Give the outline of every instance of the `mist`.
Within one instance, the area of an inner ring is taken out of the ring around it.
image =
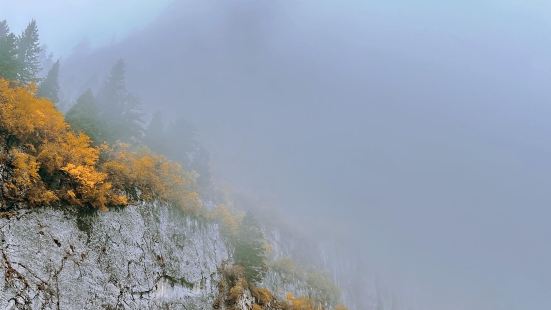
[[[382,282],[396,309],[543,309],[551,307],[551,261],[549,216],[551,173],[549,134],[551,59],[550,5],[541,1],[323,1],[183,0],[154,5],[152,1],[116,5],[121,17],[111,14],[108,23],[100,22],[105,7],[85,0],[70,14],[53,18],[47,6],[38,5],[28,14],[26,2],[0,1],[0,13],[15,24],[35,18],[44,30],[56,56],[62,57],[62,92],[69,105],[88,88],[99,89],[111,66],[120,58],[126,60],[128,89],[139,97],[148,120],[158,111],[169,122],[182,118],[188,121],[208,155],[211,177],[217,186],[229,189],[243,204],[274,211],[288,224],[329,251],[327,263],[352,309],[376,309],[366,300],[373,286]],[[86,27],[71,29],[70,25],[81,17],[88,22]],[[70,1],[53,1],[60,6]]]

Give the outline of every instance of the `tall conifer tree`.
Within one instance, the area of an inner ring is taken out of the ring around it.
[[[76,104],[70,108],[66,115],[67,122],[71,125],[72,129],[79,132],[83,132],[90,136],[95,143],[99,144],[105,142],[107,139],[106,127],[100,116],[98,106],[95,98],[91,90],[88,90],[78,98]]]
[[[45,79],[41,82],[39,87],[38,96],[46,98],[57,104],[59,101],[59,74],[60,62],[59,60],[54,63],[52,67],[49,71]]]
[[[250,212],[249,211],[243,219],[238,231],[234,245],[235,246],[234,255],[235,262],[243,267],[244,269],[247,280],[252,283],[257,283],[261,282],[267,270],[266,259],[266,250],[264,242],[264,236],[258,224]]]
[[[11,33],[8,25],[5,20],[0,22],[0,77],[10,80],[16,80],[18,77],[18,70],[19,68],[17,58],[17,54],[16,43],[17,39],[15,35]]]
[[[18,80],[23,83],[37,82],[37,77],[40,70],[40,53],[41,49],[39,41],[38,27],[35,20],[32,20],[17,40],[17,59],[20,66],[18,76]]]
[[[100,103],[111,106],[111,108],[116,108],[115,105],[121,105],[128,95],[128,92],[126,88],[126,65],[123,59],[119,59],[112,68],[106,81],[98,96]]]
[[[107,129],[109,132],[110,143],[119,140],[128,142],[142,139],[143,134],[141,106],[138,99],[127,91],[126,86],[126,67],[124,62],[121,58],[112,68],[107,80],[98,96],[101,113],[102,118],[106,121]]]

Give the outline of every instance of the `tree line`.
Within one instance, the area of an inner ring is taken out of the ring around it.
[[[46,51],[40,44],[39,34],[36,21],[32,20],[27,26],[21,34],[17,35],[11,32],[6,19],[0,22],[0,76],[12,82],[24,85],[32,83],[39,84],[38,95],[49,99],[55,103],[59,102],[59,85],[58,81],[59,65],[59,61],[55,62],[45,78],[40,78],[39,74],[42,69],[41,64],[41,54]]]

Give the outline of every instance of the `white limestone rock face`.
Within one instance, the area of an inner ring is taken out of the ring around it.
[[[185,217],[177,210],[161,203],[141,205],[93,215],[75,215],[69,212],[49,208],[19,211],[7,218],[0,219],[0,309],[153,309],[157,308],[180,309],[210,309],[218,290],[217,286],[219,279],[218,268],[228,257],[228,252],[216,225]]]

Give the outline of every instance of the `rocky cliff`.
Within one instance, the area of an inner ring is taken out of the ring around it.
[[[37,309],[110,309],[121,308],[144,309],[159,308],[182,309],[210,309],[216,294],[219,277],[218,268],[228,257],[228,251],[219,233],[217,225],[185,217],[180,211],[162,204],[145,204],[104,213],[84,214],[47,208],[12,212],[0,219],[1,254],[0,283],[0,308]]]
[[[229,305],[219,301],[227,300],[231,287],[224,287],[224,267],[232,264],[231,255],[217,224],[185,215],[178,209],[161,203],[144,204],[103,212],[84,212],[69,208],[46,208],[24,209],[0,213],[0,308],[5,309],[210,309],[252,309],[256,299],[247,288]],[[299,296],[319,296],[320,292],[303,281],[289,278],[275,270],[269,270],[262,284],[274,293],[281,301],[287,291]],[[262,309],[288,309],[275,300],[269,305],[265,305]]]

